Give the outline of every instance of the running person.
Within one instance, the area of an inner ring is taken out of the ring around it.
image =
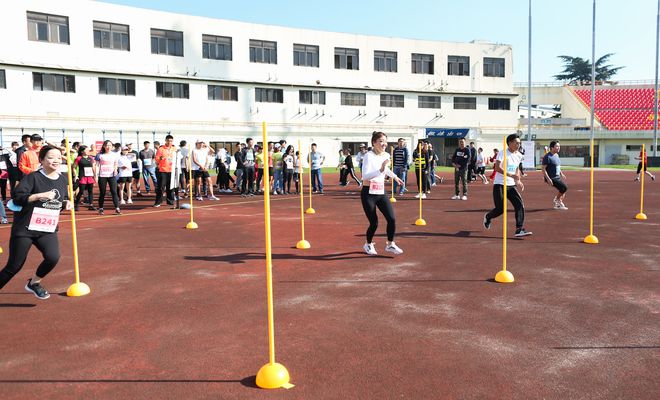
[[[95,183],[95,176],[97,175],[96,166],[94,160],[90,155],[89,147],[81,145],[78,150],[78,156],[73,163],[78,166],[77,170],[78,188],[79,188],[78,193],[75,199],[75,210],[78,211],[81,198],[86,190],[87,194],[86,201],[89,206],[88,210],[92,211],[96,209],[93,205],[93,187]]]
[[[483,155],[483,150],[480,146],[478,149],[476,164],[476,176],[482,179],[483,184],[488,184],[488,178],[485,177],[485,172],[487,160],[487,157]]]
[[[513,204],[515,210],[516,228],[515,237],[521,237],[530,235],[533,233],[524,229],[524,205],[523,200],[517,188],[524,192],[524,185],[521,180],[520,176],[521,172],[519,168],[522,156],[518,151],[521,145],[520,139],[517,134],[510,134],[506,140],[508,148],[506,149],[507,163],[507,172],[503,170],[501,165],[503,160],[504,152],[498,153],[494,166],[495,176],[493,188],[493,198],[495,207],[490,211],[484,215],[483,226],[489,230],[493,219],[503,214],[504,207],[503,200],[504,173],[506,173],[507,196],[509,201]]]
[[[369,222],[369,226],[366,232],[366,242],[363,247],[366,253],[370,255],[378,255],[373,242],[373,238],[378,226],[378,219],[376,211],[377,206],[387,221],[387,242],[384,250],[398,255],[404,252],[394,243],[395,227],[395,219],[394,212],[385,190],[385,176],[388,176],[396,181],[399,185],[403,185],[403,181],[388,168],[390,161],[390,155],[387,151],[387,134],[375,131],[371,137],[372,150],[364,154],[362,161],[362,172],[363,184],[361,192],[361,200],[363,208]]]
[[[640,150],[639,158],[638,156],[634,158],[640,160],[637,167],[637,175],[635,179],[635,181],[640,181],[640,175],[643,165],[644,171],[644,173],[651,177],[652,181],[656,180],[655,179],[655,175],[654,175],[648,171],[647,172],[648,162],[647,155],[645,150]]]
[[[548,185],[557,189],[557,194],[554,198],[554,209],[566,210],[568,209],[563,202],[567,189],[567,185],[562,180],[567,178],[561,171],[559,153],[560,149],[560,145],[558,141],[551,141],[549,145],[549,151],[543,156],[542,163],[542,168],[544,175],[544,180]]]
[[[102,216],[104,213],[104,206],[106,190],[106,186],[109,186],[112,199],[116,214],[121,214],[119,206],[119,201],[117,187],[117,182],[116,178],[118,166],[118,159],[120,154],[112,151],[112,142],[109,140],[105,140],[102,146],[100,154],[97,155],[99,166],[98,172],[99,200],[98,202],[99,206],[98,211]]]
[[[13,202],[17,205],[22,207],[20,211],[16,212],[14,222],[12,226],[9,247],[9,255],[6,266],[0,272],[0,289],[4,287],[24,265],[30,249],[33,245],[41,252],[44,258],[38,267],[34,276],[28,279],[25,289],[40,299],[46,299],[51,296],[41,284],[41,280],[48,275],[58,263],[60,254],[57,232],[60,211],[64,205],[67,211],[73,207],[68,200],[67,181],[66,175],[58,173],[58,169],[61,163],[61,149],[47,145],[40,150],[38,157],[42,168],[36,172],[24,176],[14,193]]]
[[[132,164],[131,160],[129,157],[129,147],[123,147],[121,151],[121,155],[118,160],[118,167],[119,175],[118,180],[120,203],[122,205],[129,204],[133,204],[132,197]],[[127,200],[124,200],[124,192],[126,191]]]

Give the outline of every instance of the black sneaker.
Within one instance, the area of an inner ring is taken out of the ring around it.
[[[43,300],[47,299],[51,296],[50,295],[46,289],[38,282],[33,284],[32,285],[31,278],[30,279],[29,278],[25,287],[26,291],[33,293],[36,297]]]
[[[157,203],[152,206],[155,208],[157,208],[161,206],[161,204],[159,203]]]
[[[488,213],[484,214],[483,223],[484,228],[488,230],[491,226],[491,220],[487,217]]]
[[[525,230],[524,228],[519,228],[521,229],[517,229],[515,233],[515,237],[522,237],[531,235],[534,233]]]

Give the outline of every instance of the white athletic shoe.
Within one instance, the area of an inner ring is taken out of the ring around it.
[[[463,195],[461,198],[461,200],[466,201],[468,199],[466,195]]]
[[[126,201],[122,199],[120,202],[121,205],[125,205],[126,203]]]
[[[394,242],[390,242],[392,243],[386,245],[385,250],[385,251],[390,252],[397,255],[403,253],[403,250],[398,247]]]
[[[376,255],[378,254],[376,250],[375,249],[374,243],[365,243],[363,246],[363,248],[368,255]]]
[[[132,199],[128,199],[127,202],[127,204],[133,204],[133,203]]]
[[[461,198],[461,196],[457,195],[455,195],[450,198],[453,200],[460,200]]]
[[[214,196],[211,196],[207,198],[210,200],[215,200],[213,201],[218,200],[219,200],[218,198]]]
[[[560,201],[557,205],[558,205],[558,209],[563,210],[568,210],[568,209],[564,204],[564,203]]]

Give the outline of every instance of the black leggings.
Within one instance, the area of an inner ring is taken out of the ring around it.
[[[639,162],[637,168],[637,174],[641,174],[640,173],[642,169],[642,162]],[[648,164],[644,163],[644,170],[646,173],[647,169],[647,165]],[[4,199],[4,196],[3,197]]]
[[[99,177],[98,183],[99,189],[99,208],[103,208],[105,199],[106,189],[106,181],[109,186],[112,199],[115,208],[119,208],[119,202],[118,193],[117,182],[115,177]]]
[[[7,197],[6,195],[7,179],[0,179],[0,190],[1,196],[3,201],[5,201]]]
[[[9,244],[9,255],[6,266],[0,272],[0,289],[4,287],[23,267],[28,255],[30,249],[33,244],[42,254],[44,259],[37,268],[36,275],[40,278],[44,278],[47,274],[51,272],[58,262],[60,257],[58,238],[57,233],[46,233],[35,237],[11,236]]]
[[[85,191],[87,191],[87,197],[86,199],[88,204],[92,205],[93,197],[93,188],[94,184],[92,183],[88,183],[90,184],[79,184],[79,190],[77,195],[75,199],[75,204],[78,205]]]
[[[284,169],[283,172],[283,181],[282,190],[286,193],[290,193],[291,189],[291,182],[293,177],[294,171],[295,170]]]
[[[390,242],[394,240],[395,230],[396,229],[394,212],[390,202],[386,194],[378,195],[369,194],[369,186],[363,186],[361,192],[361,199],[363,208],[370,224],[366,232],[367,243],[371,243],[378,226],[378,219],[376,211],[376,206],[384,216],[387,222],[387,237]]]
[[[514,207],[515,212],[516,226],[517,230],[523,228],[524,224],[524,204],[522,198],[517,190],[515,186],[507,186],[507,197]],[[495,184],[493,187],[493,198],[495,206],[491,211],[487,213],[487,217],[489,220],[498,217],[503,214],[503,184]]]

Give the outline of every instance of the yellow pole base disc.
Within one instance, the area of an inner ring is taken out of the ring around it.
[[[594,235],[589,235],[584,238],[584,243],[591,244],[598,244],[599,242],[598,238]]]
[[[260,388],[269,389],[274,389],[282,387],[288,388],[293,386],[289,383],[290,379],[288,371],[283,365],[276,363],[271,364],[269,363],[260,368],[256,376],[256,383]]]
[[[70,286],[67,290],[67,296],[72,297],[78,297],[83,296],[88,294],[92,291],[91,290],[87,284],[80,282],[79,283],[75,283]]]
[[[192,221],[186,225],[186,229],[198,229],[198,224],[196,222]]]
[[[420,218],[415,221],[415,225],[419,226],[423,226],[427,225],[426,221],[424,219]]]
[[[311,207],[309,208],[304,212],[307,214],[314,214],[317,212],[312,208]]]
[[[392,197],[388,200],[392,203],[396,203],[397,202],[396,198]]]
[[[307,249],[311,248],[311,247],[310,243],[306,240],[301,240],[297,242],[296,247],[298,249]]]
[[[635,218],[638,220],[647,220],[647,218],[646,214],[642,213],[638,213]]]
[[[495,277],[495,281],[501,283],[513,283],[514,281],[514,277],[511,272],[510,272],[506,270],[502,270],[497,273]]]
[[[0,246],[0,254],[4,253],[3,252],[3,250]]]

